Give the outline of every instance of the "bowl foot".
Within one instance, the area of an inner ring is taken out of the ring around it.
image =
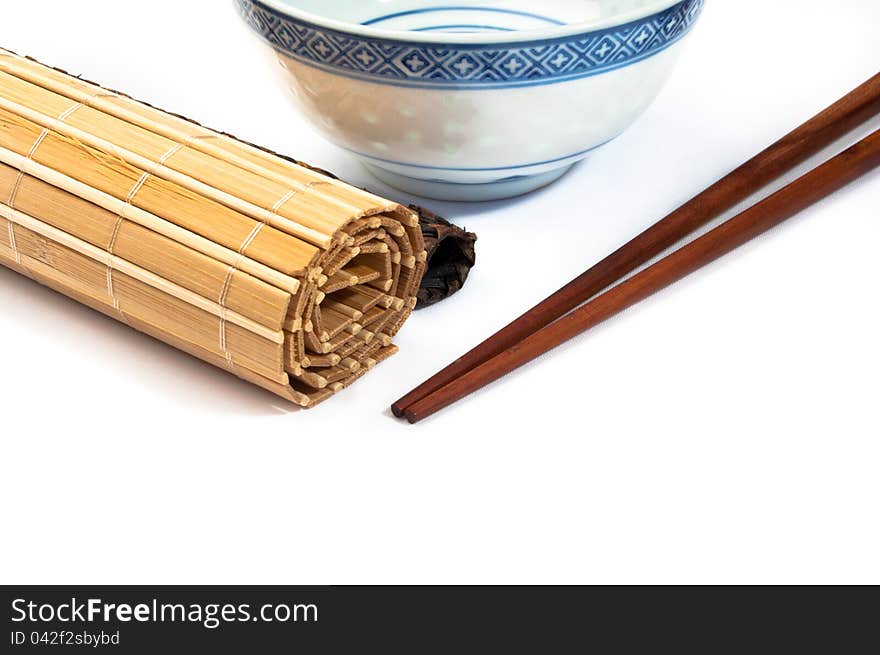
[[[401,175],[379,167],[371,163],[364,162],[365,167],[379,180],[397,189],[423,197],[437,200],[478,202],[505,199],[525,194],[553,183],[570,170],[573,163],[541,174],[512,177],[488,183],[451,183],[438,180],[425,180]]]

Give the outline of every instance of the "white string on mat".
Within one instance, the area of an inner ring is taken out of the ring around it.
[[[15,209],[15,201],[25,173],[20,168],[15,182],[10,192],[7,204],[11,209]],[[10,243],[17,265],[22,265],[22,256],[17,246],[13,224],[10,220],[8,227]],[[32,160],[38,149],[42,144],[51,131],[47,128],[44,128],[28,151],[26,158]],[[77,102],[65,110],[58,116],[57,120],[64,121],[84,105],[80,102]]]
[[[120,301],[116,294],[113,277],[114,269],[114,251],[119,232],[123,223],[124,219],[122,215],[118,214],[110,240],[108,244],[107,251],[110,256],[107,262],[107,291],[110,298],[115,309],[123,321],[128,323],[127,317],[121,307]],[[130,206],[136,194],[144,184],[148,175],[144,173],[126,197],[126,204]]]
[[[219,334],[220,342],[220,348],[226,358],[228,367],[231,368],[234,364],[233,357],[228,348],[227,331],[227,307],[226,305],[233,277],[246,257],[246,252],[266,223],[261,222],[256,224],[251,232],[242,244],[238,251],[237,257],[227,270],[226,276],[224,282],[218,302],[221,310]]]
[[[220,322],[219,329],[220,349],[223,353],[226,359],[227,367],[231,369],[234,364],[234,359],[232,353],[228,350],[227,329],[227,310],[226,303],[227,297],[236,267],[230,266],[227,273],[218,303],[220,307]]]
[[[121,308],[121,304],[116,292],[113,277],[114,270],[113,261],[114,250],[120,229],[124,220],[123,212],[119,212],[106,252],[111,256],[108,261],[107,270],[107,291],[115,309],[124,322],[128,322],[127,317]],[[146,183],[152,173],[148,171],[142,174],[125,197],[125,206],[132,206],[136,196]],[[184,147],[182,144],[176,144],[160,157],[159,163],[162,164]]]
[[[295,195],[296,195],[298,191],[292,189],[283,196],[273,205],[272,210],[273,214],[277,214],[283,206],[285,204]]]
[[[127,317],[123,311],[119,300],[115,293],[113,278],[114,266],[114,248],[124,219],[120,214],[117,218],[108,246],[107,251],[110,256],[107,262],[107,291],[115,310],[119,314],[123,321],[127,323]]]
[[[246,257],[246,251],[250,247],[261,231],[268,224],[265,220],[257,223],[239,248],[236,259],[228,268],[218,303],[221,309],[220,326],[220,347],[227,360],[227,366],[231,368],[234,363],[232,355],[228,349],[226,305],[233,277]],[[291,189],[274,204],[271,211],[276,217],[282,206],[299,191]],[[212,134],[194,138],[213,138]]]
[[[164,165],[169,159],[188,146],[183,143],[177,143],[164,154],[161,157],[158,162],[160,165]]]
[[[12,221],[8,221],[8,234],[9,238],[10,246],[13,252],[15,258],[16,264],[20,266],[22,262],[21,254],[17,247],[14,228],[14,224]]]
[[[298,194],[307,192],[311,189],[318,186],[332,184],[333,180],[314,180],[300,185],[300,188],[294,188],[289,191],[276,202],[271,211],[274,215],[279,216],[279,212],[284,205],[293,197]]]

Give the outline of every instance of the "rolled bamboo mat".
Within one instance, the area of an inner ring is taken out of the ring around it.
[[[417,213],[357,188],[323,173],[16,54],[0,49],[0,263],[141,331],[307,408],[349,386],[397,350],[391,341],[414,309],[427,258]]]

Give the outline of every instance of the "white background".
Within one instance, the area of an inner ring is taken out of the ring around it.
[[[514,201],[471,206],[422,201],[480,234],[479,263],[465,292],[409,321],[398,339],[402,352],[344,394],[310,412],[294,411],[273,397],[0,268],[0,409],[0,582],[14,583],[880,583],[878,507],[880,448],[878,267],[880,174],[872,175],[728,257],[417,428],[394,421],[385,410],[390,402],[736,165],[878,71],[880,4],[873,0],[710,0],[669,86],[637,125],[551,188]],[[81,1],[4,2],[0,45],[328,169],[404,202],[412,199],[377,183],[347,155],[322,141],[294,112],[260,48],[225,0]]]

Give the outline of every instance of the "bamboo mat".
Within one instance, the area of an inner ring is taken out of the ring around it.
[[[409,209],[346,184],[323,173],[16,54],[0,49],[0,263],[141,331],[304,407],[311,407],[350,385],[397,350],[391,341],[414,309],[426,258],[417,215]]]

